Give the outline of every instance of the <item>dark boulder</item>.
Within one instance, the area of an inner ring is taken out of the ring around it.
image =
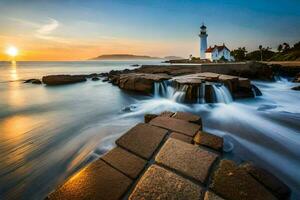
[[[95,81],[101,80],[97,77],[91,77],[93,78],[90,80]]]
[[[38,79],[27,79],[29,80],[25,80],[24,83],[28,83],[37,84],[42,84],[42,82]]]
[[[300,90],[300,86],[296,86],[291,88],[292,90],[296,90],[299,91]]]
[[[75,83],[82,82],[86,81],[86,79],[84,75],[48,75],[50,76],[45,76],[42,78],[42,82],[48,85],[59,85],[70,84]]]

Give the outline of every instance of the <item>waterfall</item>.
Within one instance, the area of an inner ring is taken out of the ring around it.
[[[201,104],[205,103],[205,84],[203,83],[201,83],[198,88],[197,99],[197,103]]]
[[[176,101],[177,102],[183,103],[185,99],[186,92],[188,88],[188,86],[186,85],[182,85],[184,86],[180,86],[179,90],[177,90],[173,93],[172,100]]]
[[[225,103],[227,104],[233,101],[233,99],[230,92],[227,88],[226,86],[217,84],[216,85],[212,85],[214,94],[215,96],[215,102],[220,103]]]
[[[154,97],[157,98],[164,98],[169,99],[175,102],[184,103],[185,101],[186,93],[189,87],[188,85],[180,85],[179,87],[175,87],[175,85],[171,83],[173,82],[169,80],[168,81],[156,82],[154,84]],[[214,84],[216,85],[212,85],[214,96],[214,102],[219,103],[229,103],[233,101],[232,97],[229,91],[226,86],[219,84]],[[197,92],[197,97],[195,101],[199,104],[204,104],[205,102],[205,83],[201,83],[197,88],[196,94]]]
[[[168,81],[165,81],[161,82],[155,82],[154,85],[154,97],[157,98],[165,98],[178,102],[184,102],[185,96],[188,86],[186,85],[180,86],[178,89],[172,86],[172,82]]]

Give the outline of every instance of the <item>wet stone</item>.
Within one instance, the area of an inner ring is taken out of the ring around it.
[[[210,188],[214,191],[219,194],[223,197],[227,199],[238,200],[242,199],[245,200],[272,200],[276,199],[266,188],[257,181],[243,169],[238,167],[233,161],[226,160],[222,160],[219,165],[218,169],[215,171]]]
[[[191,145],[193,138],[191,137],[180,133],[174,132],[173,131],[170,135],[170,138],[172,138],[180,140],[184,142],[190,143]]]
[[[197,146],[175,139],[169,138],[161,149],[157,155],[155,159],[156,162],[168,167],[176,170],[203,183],[206,181],[211,166],[218,156],[217,154],[201,149]]]
[[[225,200],[214,193],[210,191],[206,191],[205,195],[204,196],[204,200]]]
[[[152,125],[164,128],[177,132],[185,134],[189,136],[194,136],[196,133],[201,127],[202,126],[192,123],[190,123],[186,121],[168,117],[157,117],[155,118],[149,122]]]
[[[169,111],[165,111],[159,114],[161,115],[158,116],[167,117],[171,117],[174,113]]]
[[[69,180],[55,191],[48,196],[48,199],[55,200],[72,200],[93,199],[97,199],[116,200],[120,199],[129,188],[132,182],[131,179],[121,173],[115,169],[111,167],[101,160],[99,159],[89,165],[69,179]]]
[[[131,129],[120,138],[116,141],[116,144],[138,155],[143,158],[149,160],[167,133],[168,131],[164,129],[158,127],[152,126],[148,124],[140,123]],[[151,122],[153,121],[152,119]]]
[[[110,151],[101,158],[102,159],[117,169],[121,171],[128,176],[133,179],[137,178],[137,177],[141,171],[142,171],[146,164],[146,160],[143,159],[135,155],[130,153],[127,151],[119,147],[117,147]]]
[[[131,200],[138,200],[142,199],[153,200],[161,199],[176,200],[199,200],[202,193],[202,188],[198,185],[174,173],[156,165],[152,165],[145,173],[136,186],[129,198]]]
[[[244,169],[258,181],[271,191],[277,198],[282,199],[289,199],[291,192],[291,191],[287,185],[286,185],[282,182],[276,177],[270,173],[263,169],[255,166],[249,163],[246,163],[241,166]]]
[[[151,121],[153,119],[159,115],[153,114],[145,114],[144,117],[144,122],[147,123]]]
[[[177,112],[171,117],[178,119],[184,120],[189,122],[196,123],[200,125],[201,125],[201,117],[197,115],[192,114],[187,112]]]
[[[194,138],[194,142],[199,145],[205,146],[213,149],[218,151],[222,151],[223,147],[223,138],[203,131],[198,131]]]

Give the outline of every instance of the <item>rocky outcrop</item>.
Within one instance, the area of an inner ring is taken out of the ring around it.
[[[153,74],[133,73],[127,73],[129,74],[124,73],[126,74],[114,75],[111,78],[112,83],[117,85],[121,88],[126,90],[130,90],[149,94],[153,92],[153,88],[154,82],[159,82],[170,79],[171,77],[165,74]]]
[[[50,76],[45,76],[42,78],[42,82],[47,85],[59,85],[70,84],[75,83],[82,82],[86,81],[86,76],[82,75],[48,75]]]
[[[25,80],[24,83],[28,83],[37,84],[42,84],[42,82],[38,79],[27,79],[29,80]]]
[[[215,73],[206,72],[204,73],[199,73],[188,75],[174,77],[172,80],[178,85],[177,87],[187,86],[186,100],[194,102],[199,96],[199,87],[204,87],[204,94],[203,95],[207,103],[213,102],[214,94],[213,86],[216,82],[226,86],[234,98],[243,98],[254,97],[254,94],[252,90],[252,86],[250,80],[246,78],[237,77],[237,76],[224,75]],[[260,89],[256,88],[258,91]],[[204,84],[204,86],[200,85]]]

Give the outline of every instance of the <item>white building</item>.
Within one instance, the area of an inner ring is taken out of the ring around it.
[[[218,46],[216,45],[213,47],[210,46],[205,52],[205,58],[211,61],[217,61],[221,59],[222,58],[228,61],[233,61],[233,57],[230,54],[230,50],[223,44],[222,46]]]
[[[200,28],[200,35],[199,33],[200,41],[200,59],[206,59],[212,61],[217,61],[221,59],[223,57],[225,60],[232,61],[234,60],[232,56],[230,54],[230,50],[223,44],[222,46],[218,46],[216,45],[212,47],[207,48],[207,39],[208,35],[206,31],[207,26],[203,25]]]

